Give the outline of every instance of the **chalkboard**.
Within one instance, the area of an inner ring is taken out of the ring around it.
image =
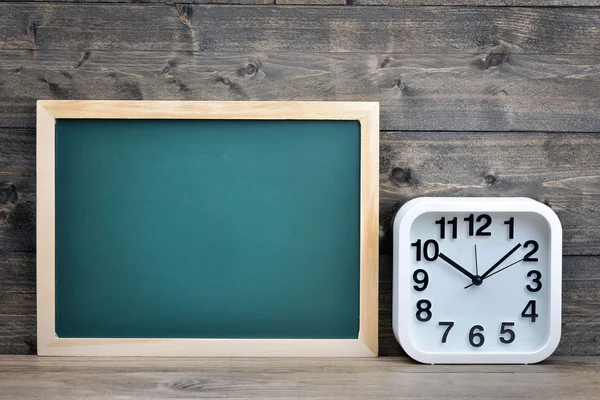
[[[346,340],[361,341],[361,296],[365,296],[363,251],[363,200],[364,132],[359,119],[283,119],[273,113],[273,118],[104,118],[56,118],[54,122],[54,236],[53,339],[88,345],[102,338],[105,344],[118,343],[118,339],[137,340],[157,339],[163,346],[156,349],[159,356],[171,338],[190,343],[207,339],[227,345],[228,340],[273,342],[275,354],[279,352],[276,344],[295,339],[300,347],[314,339],[321,349],[329,341],[334,347]],[[195,355],[220,355],[202,351]],[[123,353],[138,355],[134,350]]]

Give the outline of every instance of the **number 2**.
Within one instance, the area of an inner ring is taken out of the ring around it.
[[[539,247],[538,242],[533,240],[529,240],[525,242],[523,247],[526,248],[533,246],[533,249],[528,253],[527,253],[523,259],[524,262],[537,262],[539,258],[530,257],[538,251]]]

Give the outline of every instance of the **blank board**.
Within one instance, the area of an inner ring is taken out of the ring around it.
[[[199,356],[346,355],[376,355],[377,291],[376,230],[364,226],[377,220],[377,195],[365,196],[365,179],[376,179],[377,165],[365,165],[365,143],[376,142],[366,131],[365,109],[372,113],[373,103],[284,103],[288,106],[264,115],[264,110],[281,103],[264,103],[258,117],[240,113],[240,109],[256,107],[257,103],[147,102],[59,102],[40,102],[41,111],[53,115],[52,133],[38,124],[38,147],[51,142],[51,148],[38,148],[38,217],[43,228],[52,210],[51,229],[38,228],[38,301],[38,353],[49,355],[195,355]],[[316,109],[328,105],[363,107],[363,117],[339,118],[340,108],[331,108],[333,118],[323,118]],[[365,244],[375,242],[371,255]],[[376,162],[377,156],[369,153],[369,163]],[[309,107],[298,117],[298,107]],[[154,117],[144,114],[154,108]],[[55,205],[48,211],[50,198]],[[73,106],[81,112],[71,114]]]

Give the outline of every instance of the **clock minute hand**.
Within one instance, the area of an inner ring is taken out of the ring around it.
[[[481,276],[481,279],[485,279],[487,277],[501,264],[508,258],[517,250],[522,246],[520,243],[514,247],[499,260],[491,267]]]
[[[443,253],[439,253],[438,257],[440,258],[453,267],[463,274],[471,279],[471,280],[475,278],[475,276],[458,264],[444,254]]]

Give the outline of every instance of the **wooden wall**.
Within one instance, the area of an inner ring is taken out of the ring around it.
[[[600,355],[600,0],[188,0],[184,3],[164,0],[0,1],[0,353],[35,353],[35,99],[305,100],[361,100],[381,102],[381,335],[381,355],[403,354],[391,332],[391,262],[390,221],[395,210],[408,199],[420,196],[526,196],[545,202],[557,212],[564,226],[564,334],[557,355]]]

